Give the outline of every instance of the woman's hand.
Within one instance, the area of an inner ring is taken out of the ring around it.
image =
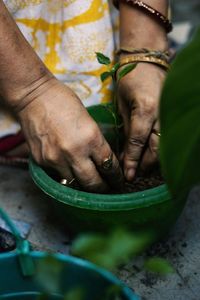
[[[126,143],[123,155],[125,176],[128,181],[132,181],[139,165],[140,169],[145,170],[154,164],[158,159],[159,128],[158,117],[158,111],[160,94],[166,72],[156,65],[145,63],[138,63],[135,69],[122,78],[118,84],[117,92],[118,96],[118,103],[119,111],[123,117],[125,134],[126,136]]]
[[[104,170],[102,167],[103,162],[110,157],[112,150],[104,138],[94,120],[91,118],[79,99],[69,88],[54,78],[52,78],[38,87],[22,101],[27,104],[18,113],[22,128],[29,146],[31,152],[36,161],[41,165],[50,167],[56,169],[59,173],[61,178],[65,178],[69,181],[74,178],[85,190],[93,192],[106,192],[109,188],[109,184],[115,187],[120,187],[122,183],[122,173],[116,158],[113,154],[113,160],[112,167],[108,170]]]

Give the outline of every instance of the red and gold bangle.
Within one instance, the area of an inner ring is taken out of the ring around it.
[[[139,0],[113,0],[114,5],[118,8],[119,8],[119,1],[122,1],[142,11],[150,16],[160,24],[164,27],[167,33],[171,32],[173,28],[173,26],[170,20],[158,11],[147,4]]]

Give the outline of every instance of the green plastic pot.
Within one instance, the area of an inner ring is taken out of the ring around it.
[[[171,196],[165,184],[158,187],[139,192],[120,195],[111,195],[93,194],[76,190],[62,185],[52,179],[45,171],[45,170],[35,163],[34,160],[30,159],[30,172],[33,179],[37,186],[48,196],[55,208],[59,220],[61,220],[73,231],[77,232],[86,230],[89,231],[98,230],[102,231],[111,229],[112,227],[119,226],[127,227],[136,230],[149,230],[155,233],[156,238],[161,236],[166,233],[175,222],[183,208],[184,203],[176,201]],[[99,125],[104,135],[110,144],[115,146],[117,138],[121,140],[120,130],[116,128],[116,124],[120,128],[120,120],[115,120],[112,106],[100,105],[88,108],[88,110],[91,115]]]
[[[37,300],[40,295],[44,293],[44,284],[42,289],[41,281],[38,280],[38,275],[41,271],[41,261],[47,263],[46,259],[50,257],[48,253],[30,251],[29,244],[26,240],[23,240],[7,215],[0,208],[0,213],[12,229],[17,241],[17,251],[4,254],[0,254],[0,299],[21,300]],[[115,286],[119,291],[120,299],[125,300],[139,300],[140,298],[120,281],[110,273],[105,270],[100,268],[95,265],[84,260],[69,256],[58,254],[51,254],[51,260],[62,265],[62,269],[59,275],[59,291],[51,293],[47,300],[53,300],[64,299],[64,295],[77,289],[81,289],[84,293],[84,300],[105,300],[108,290]],[[49,271],[47,277],[51,279],[50,272]],[[116,299],[115,297],[111,297],[110,300]]]

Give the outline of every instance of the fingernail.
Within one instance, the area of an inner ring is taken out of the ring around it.
[[[128,181],[132,181],[134,177],[135,173],[135,171],[132,167],[132,169],[127,169],[125,172],[125,176]]]

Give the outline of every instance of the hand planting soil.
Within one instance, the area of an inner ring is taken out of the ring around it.
[[[154,188],[163,184],[164,184],[164,180],[158,167],[147,174],[143,175],[138,174],[132,183],[126,182],[125,181],[124,188],[119,192],[114,190],[110,190],[109,194],[123,194],[137,192],[143,191],[149,189]],[[49,176],[60,183],[60,178],[54,171],[50,170],[48,170],[48,172]],[[76,181],[70,187],[75,188],[73,189],[81,190],[81,188]]]

